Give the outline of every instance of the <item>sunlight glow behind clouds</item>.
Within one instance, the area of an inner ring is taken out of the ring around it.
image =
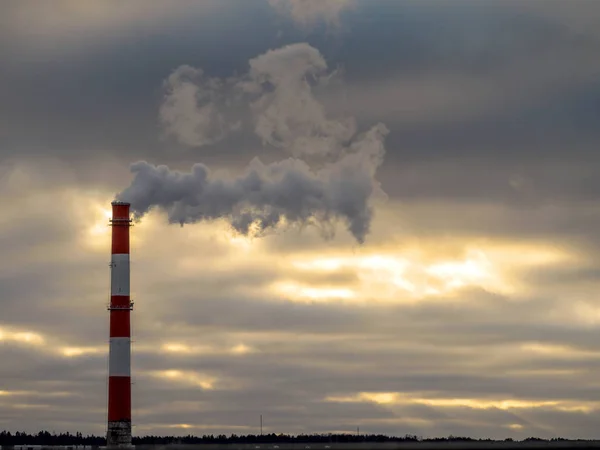
[[[8,329],[0,328],[0,341],[13,342],[32,345],[33,346],[42,346],[46,344],[46,340],[39,334],[27,331],[12,331]]]
[[[303,287],[292,284],[283,284],[276,287],[282,292],[299,298],[306,297],[311,299],[346,298],[370,299],[375,292],[378,300],[403,302],[407,300],[407,295],[412,300],[451,293],[458,289],[470,286],[479,286],[492,290],[509,289],[497,273],[499,269],[495,268],[482,251],[471,251],[463,261],[441,261],[429,264],[416,260],[411,260],[407,257],[384,254],[368,254],[364,256],[352,256],[328,258],[319,258],[306,261],[293,261],[291,266],[304,271],[317,271],[332,272],[343,269],[355,269],[361,284],[355,288],[340,288],[336,289]]]
[[[55,339],[45,337],[41,334],[35,332],[29,331],[13,330],[0,327],[0,342],[20,344],[24,344],[44,351],[48,350],[61,356],[69,358],[90,355],[107,353],[108,347],[89,347],[65,346]]]
[[[289,263],[283,263],[264,251],[264,238],[249,238],[235,234],[222,220],[174,230],[162,223],[156,214],[149,214],[132,234],[132,248],[143,248],[156,239],[155,234],[166,234],[180,242],[181,248],[173,245],[167,246],[179,256],[174,260],[180,276],[193,277],[198,270],[202,270],[202,264],[196,253],[186,254],[185,247],[196,241],[198,245],[208,238],[235,253],[235,259],[228,258],[225,253],[211,262],[211,268],[227,271],[240,264],[258,263],[278,267],[283,271],[280,277],[264,289],[295,301],[373,301],[372,296],[376,292],[377,301],[407,302],[458,294],[465,288],[477,287],[501,294],[509,295],[528,290],[518,276],[522,271],[574,260],[574,256],[555,248],[501,242],[476,245],[463,244],[462,257],[452,259],[436,256],[435,249],[404,246],[395,253],[388,248],[381,252],[371,246],[360,250],[358,254],[328,252],[315,255],[289,256]],[[110,229],[107,217],[110,213],[102,203],[88,199],[91,211],[81,218],[89,223],[87,237],[83,240],[90,249],[105,253],[110,244]],[[348,270],[356,274],[358,282],[344,285],[311,284],[295,278],[295,274],[335,274]]]
[[[60,350],[62,354],[67,357],[75,357],[88,355],[99,354],[108,354],[107,348],[91,347],[65,347]]]
[[[344,288],[315,288],[297,285],[292,283],[280,282],[273,285],[272,289],[281,295],[288,298],[298,300],[321,301],[342,300],[352,299],[357,298],[353,290]]]
[[[186,354],[195,353],[199,353],[198,350],[192,348],[184,344],[172,343],[168,344],[164,344],[162,347],[163,350],[167,352],[176,353],[182,353]]]
[[[481,399],[455,398],[422,398],[395,392],[377,393],[362,392],[355,395],[349,396],[332,396],[325,399],[326,401],[344,403],[369,402],[391,407],[395,405],[410,404],[417,404],[438,407],[465,407],[473,409],[492,409],[509,410],[522,409],[545,408],[555,409],[561,411],[579,411],[588,413],[599,408],[600,402],[545,401],[508,399],[499,399],[495,400]]]
[[[380,254],[368,249],[363,255],[344,255],[328,257],[316,257],[304,256],[300,259],[293,259],[291,263],[292,268],[305,272],[320,272],[334,274],[339,271],[348,269],[355,271],[360,281],[358,286],[333,288],[304,286],[291,282],[278,282],[274,287],[277,291],[291,295],[299,299],[368,299],[375,291],[379,300],[400,302],[456,293],[467,287],[480,287],[492,292],[511,294],[518,292],[521,286],[518,276],[519,272],[529,268],[553,264],[569,259],[570,255],[541,247],[520,247],[513,244],[504,245],[500,243],[479,248],[466,248],[462,259],[449,260],[436,257],[435,251],[425,253],[409,248],[404,249],[395,254],[391,253],[389,248]]]
[[[217,429],[221,430],[225,430],[229,433],[248,433],[254,431],[254,426],[230,425],[225,422],[221,424],[194,424],[184,423],[172,424],[158,423],[144,424],[137,427],[138,428],[150,432],[154,430],[164,430],[164,434],[172,434],[174,430],[184,430],[188,433],[192,430],[213,430]]]
[[[165,352],[175,354],[198,355],[222,355],[226,354],[243,355],[257,351],[249,346],[241,343],[227,348],[217,348],[213,346],[205,345],[189,345],[181,343],[172,342],[161,345],[161,349]]]
[[[155,371],[149,373],[151,376],[173,381],[175,382],[199,387],[206,390],[214,389],[216,380],[214,377],[205,376],[192,371],[185,371],[170,369],[171,370]]]

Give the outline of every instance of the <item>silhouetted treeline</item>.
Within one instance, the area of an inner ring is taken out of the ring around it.
[[[412,435],[394,436],[367,434],[304,434],[298,435],[274,434],[258,435],[211,435],[195,436],[191,435],[183,436],[156,436],[152,435],[139,437],[133,436],[133,445],[161,445],[174,443],[187,444],[248,444],[259,443],[266,444],[289,443],[339,443],[362,442],[395,442],[420,441],[424,442],[441,441],[474,441],[484,442],[492,439],[475,439],[467,437],[450,436],[442,438],[424,438]],[[46,431],[41,431],[36,434],[30,434],[23,432],[14,433],[4,431],[0,433],[0,445],[5,446],[23,445],[64,446],[102,446],[107,444],[104,436],[84,435],[78,432],[74,434],[66,433],[50,433]],[[541,440],[543,439],[532,437],[524,440]],[[559,438],[551,440],[565,440]]]
[[[17,445],[44,445],[48,446],[59,445],[71,446],[82,445],[87,445],[91,446],[98,445],[106,445],[106,441],[105,437],[101,437],[90,435],[85,436],[78,432],[76,434],[64,433],[50,433],[47,431],[41,431],[36,434],[30,434],[22,432],[11,433],[3,430],[0,434],[0,445],[6,446]]]
[[[134,442],[143,445],[176,443],[187,444],[225,444],[229,443],[234,444],[248,444],[261,443],[266,444],[289,443],[320,443],[337,442],[341,443],[348,442],[376,442],[399,441],[417,441],[418,437],[408,435],[404,437],[399,437],[380,435],[333,434],[303,434],[294,436],[285,434],[276,434],[253,435],[212,435],[195,436],[191,435],[179,437],[165,436],[146,436],[133,438]]]

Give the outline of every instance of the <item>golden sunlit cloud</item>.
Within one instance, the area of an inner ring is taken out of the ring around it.
[[[154,430],[162,428],[169,429],[182,429],[187,430],[191,429],[204,430],[246,430],[255,428],[251,426],[239,425],[217,424],[196,424],[182,423],[180,424],[147,424],[138,426],[137,429]]]
[[[231,232],[227,232],[225,238],[229,244],[239,250],[248,251],[255,249],[259,244],[257,241],[257,239],[249,236],[245,236]]]
[[[294,299],[326,300],[335,299],[371,299],[376,292],[376,300],[391,301],[400,301],[415,300],[430,296],[449,294],[458,289],[470,286],[479,286],[494,290],[502,289],[502,280],[492,264],[482,252],[470,252],[463,261],[441,261],[428,265],[415,259],[397,255],[369,254],[362,256],[355,256],[311,259],[291,262],[292,268],[303,271],[316,272],[334,272],[342,270],[354,270],[359,282],[352,287],[316,288],[290,283],[276,283],[272,287],[276,292]]]
[[[52,405],[46,404],[33,404],[19,403],[15,403],[17,404],[12,404],[9,406],[15,409],[47,409],[52,407]]]
[[[242,343],[231,347],[223,347],[219,348],[206,345],[192,346],[181,343],[173,342],[164,344],[161,347],[162,351],[177,354],[185,354],[189,355],[196,354],[226,354],[243,355],[257,351],[255,349]]]
[[[99,205],[95,205],[95,209],[94,220],[98,221],[96,222],[92,228],[97,234],[107,234],[109,230],[109,222],[112,217],[112,211],[104,206]]]
[[[590,412],[600,408],[600,402],[552,401],[505,399],[496,399],[450,398],[424,398],[397,392],[361,392],[354,395],[344,396],[330,396],[325,398],[325,401],[340,403],[373,403],[390,406],[395,405],[418,404],[436,407],[465,407],[473,409],[498,409],[505,410],[518,409],[549,408],[557,410],[573,412],[577,411],[582,412]]]
[[[69,357],[76,357],[88,355],[99,354],[104,354],[108,352],[108,347],[64,347],[60,349],[60,353],[64,356]]]
[[[238,355],[242,355],[250,353],[252,353],[256,350],[244,344],[240,344],[231,348],[231,353]]]
[[[45,344],[45,339],[39,334],[27,331],[12,331],[4,328],[0,328],[0,341],[14,342],[19,343],[27,344],[35,346],[41,346]]]
[[[60,341],[47,338],[38,333],[29,331],[13,330],[5,328],[0,328],[0,342],[13,342],[19,344],[23,344],[34,347],[43,348],[44,350],[63,357],[72,358],[89,355],[104,354],[108,353],[108,346],[87,346],[81,347],[77,346],[63,345]]]
[[[282,296],[297,300],[317,301],[322,300],[329,300],[352,299],[356,297],[356,293],[352,290],[347,288],[317,288],[290,282],[276,282],[270,287],[273,291]]]
[[[35,347],[42,347],[49,350],[53,353],[61,356],[70,358],[94,354],[104,354],[108,352],[108,346],[104,347],[86,347],[68,346],[60,345],[60,342],[47,339],[40,334],[29,331],[11,330],[4,328],[0,328],[0,341],[11,342],[28,345]]]
[[[190,347],[184,344],[172,343],[168,343],[170,344],[165,344],[161,347],[163,351],[169,352],[172,353],[182,353],[186,354],[195,353],[194,351],[195,350]]]
[[[532,353],[542,355],[560,356],[562,358],[576,358],[584,356],[595,357],[600,357],[600,352],[583,350],[564,345],[554,345],[535,342],[528,342],[520,345],[520,350],[528,353]]]
[[[190,429],[194,428],[194,425],[188,424],[172,424],[166,426],[167,428],[186,429]]]
[[[31,393],[28,391],[12,391],[0,390],[0,397],[7,397],[27,395]]]
[[[30,391],[22,390],[12,391],[0,390],[0,397],[71,397],[77,394],[73,392],[61,391],[54,391],[50,392],[46,391]]]
[[[100,195],[96,193],[84,193],[73,191],[70,195],[70,200],[69,205],[72,213],[76,218],[77,222],[81,225],[80,242],[85,248],[96,252],[109,252],[110,244],[111,229],[109,220],[112,216],[111,205],[112,197],[105,195]]]
[[[449,291],[471,285],[491,288],[495,290],[502,290],[502,282],[494,267],[486,254],[481,251],[470,251],[465,261],[457,261],[443,262],[431,265],[425,268],[425,272],[443,282],[443,289]]]
[[[372,402],[380,404],[388,404],[395,403],[398,398],[398,394],[394,393],[362,393],[361,396]]]
[[[97,252],[102,252],[108,255],[110,251],[111,239],[111,231],[110,220],[112,216],[111,203],[113,199],[112,195],[73,191],[69,194],[71,211],[77,218],[78,223],[82,224],[81,244],[88,249]],[[152,237],[156,235],[160,231],[159,227],[161,226],[156,213],[150,213],[143,217],[143,226],[135,228],[135,232],[132,232],[130,236],[132,247],[139,248]],[[163,226],[171,226],[167,224]]]
[[[216,379],[212,377],[205,376],[192,371],[168,370],[156,371],[150,372],[150,375],[155,377],[172,380],[183,384],[194,385],[206,390],[213,389]]]
[[[308,300],[375,300],[401,302],[421,300],[428,297],[451,296],[466,288],[481,288],[491,292],[509,295],[522,288],[518,275],[530,268],[563,262],[573,256],[552,248],[536,247],[511,244],[489,244],[483,248],[466,248],[461,259],[436,258],[435,248],[429,254],[421,249],[407,249],[394,254],[388,250],[384,253],[371,253],[346,255],[307,257],[291,260],[290,269],[304,273],[323,274],[335,274],[346,270],[355,273],[358,281],[348,286],[312,286],[290,281],[277,281],[270,288],[278,294],[297,301]]]
[[[573,301],[573,303],[569,305],[569,308],[567,312],[571,314],[575,319],[583,324],[590,326],[597,326],[600,322],[600,307],[593,303],[595,299],[591,301]]]

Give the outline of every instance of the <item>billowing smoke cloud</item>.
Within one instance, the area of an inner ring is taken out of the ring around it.
[[[266,143],[285,150],[296,156],[333,153],[339,151],[340,147],[348,142],[356,132],[356,125],[353,118],[327,119],[323,105],[313,96],[311,84],[316,85],[326,83],[334,73],[327,73],[327,64],[318,50],[303,43],[272,50],[251,60],[248,80],[239,83],[243,90],[258,97],[251,104],[255,122],[255,133]]]
[[[263,143],[279,148],[295,156],[337,154],[356,133],[356,125],[353,118],[328,119],[323,106],[313,95],[313,87],[324,87],[337,73],[329,71],[325,60],[318,50],[305,43],[299,43],[269,51],[249,61],[250,71],[241,77],[224,80],[206,77],[201,70],[186,65],[178,67],[165,81],[166,95],[160,110],[160,119],[165,128],[165,133],[174,137],[182,144],[193,147],[199,147],[211,144],[223,139],[229,132],[239,130],[242,125],[238,113],[249,106],[252,117],[251,127]]]
[[[197,69],[187,65],[183,65],[176,69],[165,81],[166,95],[159,112],[159,116],[166,134],[175,136],[182,144],[195,147],[214,143],[224,138],[228,131],[235,129],[236,125],[228,125],[219,108],[225,101],[223,93],[225,83],[217,78],[206,77],[201,69]]]
[[[337,25],[339,20],[340,13],[345,9],[354,5],[356,0],[268,0],[270,5],[274,7],[280,12],[290,16],[297,23],[305,27],[314,25],[321,21],[331,25]]]
[[[239,128],[239,124],[226,119],[233,104],[245,104],[252,111],[254,132],[264,143],[281,149],[296,157],[266,165],[256,158],[240,176],[217,175],[203,164],[195,164],[190,172],[184,173],[143,162],[132,164],[134,179],[131,185],[118,195],[118,199],[130,202],[135,215],[139,219],[154,207],[166,212],[171,223],[185,224],[224,218],[240,233],[260,235],[280,227],[314,224],[331,236],[336,221],[341,220],[359,243],[364,242],[372,219],[372,200],[376,194],[384,194],[374,176],[384,157],[384,140],[389,130],[380,123],[363,134],[357,134],[355,120],[351,118],[329,118],[322,104],[313,95],[313,86],[323,86],[332,75],[318,50],[306,44],[295,44],[267,52],[249,61],[249,73],[235,79],[222,80],[205,77],[202,71],[188,66],[180,66],[167,80],[167,96],[160,112],[169,133],[176,135],[180,142],[196,146],[208,144],[224,138],[228,131]],[[330,162],[322,163],[316,170],[298,156],[328,156]]]
[[[165,166],[155,166],[145,162],[134,163],[131,169],[135,176],[132,184],[117,197],[121,200],[130,201],[137,217],[141,217],[153,207],[157,207],[167,212],[170,223],[188,224],[206,220],[226,218],[237,231],[246,235],[252,233],[259,235],[280,225],[301,225],[312,223],[329,232],[334,219],[342,219],[358,242],[362,243],[369,230],[373,210],[369,204],[372,195],[380,188],[373,178],[376,167],[380,164],[384,153],[383,140],[388,131],[384,125],[377,125],[354,142],[349,153],[334,164],[330,164],[315,172],[304,162],[293,158],[266,165],[255,158],[244,173],[237,177],[214,176],[204,164],[195,164],[189,173],[174,172]]]

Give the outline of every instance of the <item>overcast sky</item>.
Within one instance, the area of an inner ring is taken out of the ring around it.
[[[135,434],[257,433],[262,413],[265,433],[355,432],[432,436],[597,438],[600,419],[600,265],[600,2],[572,0],[292,0],[62,1],[4,0],[0,5],[0,389],[0,429],[34,431],[39,429],[104,434],[106,423],[110,233],[107,214],[116,195],[131,201],[140,220],[132,230],[133,418]]]

